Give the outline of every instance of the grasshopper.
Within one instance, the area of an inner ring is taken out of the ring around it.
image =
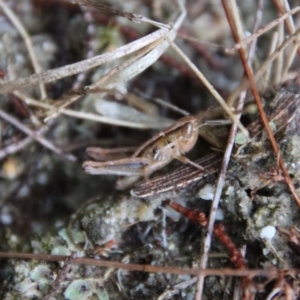
[[[139,147],[130,158],[126,158],[112,161],[105,162],[87,161],[83,163],[83,167],[86,172],[93,175],[107,174],[122,175],[129,176],[118,180],[117,183],[116,188],[121,190],[125,189],[134,183],[142,177],[148,178],[152,173],[160,169],[171,162],[174,159],[190,164],[196,168],[203,170],[203,168],[188,159],[183,155],[192,149],[196,143],[198,138],[199,124],[198,118],[194,116],[185,116],[163,131],[158,133]],[[97,148],[87,148],[87,153],[95,157],[92,153],[97,151]]]

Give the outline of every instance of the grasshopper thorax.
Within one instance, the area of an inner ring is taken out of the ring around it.
[[[189,151],[193,148],[197,141],[198,137],[198,124],[197,119],[193,119],[180,127],[177,134],[178,138],[178,146],[181,153],[185,153]]]

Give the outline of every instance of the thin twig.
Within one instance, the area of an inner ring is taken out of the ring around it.
[[[159,98],[155,98],[147,96],[145,93],[141,92],[139,92],[140,96],[144,98],[152,101],[164,107],[169,108],[169,109],[179,113],[185,116],[188,115],[190,115],[190,113],[184,110],[173,104],[169,103],[164,100]]]
[[[241,48],[245,45],[253,40],[254,40],[264,33],[276,26],[284,20],[289,18],[290,16],[294,14],[300,10],[300,6],[298,6],[291,10],[292,11],[287,12],[279,18],[270,23],[269,24],[252,35],[244,39],[237,43],[236,43],[234,47],[228,50],[229,51],[236,50]]]
[[[136,23],[141,23],[141,22],[144,17],[141,15],[136,14],[134,13],[122,11],[111,7],[104,4],[103,3],[95,2],[88,0],[80,0],[81,4],[91,7],[92,7],[99,11],[104,12],[102,13],[107,14],[119,16],[126,18],[131,21],[135,22]]]
[[[284,61],[284,51],[281,51],[277,57],[275,67],[276,65],[273,81],[273,82],[276,87],[280,82],[282,82],[283,67]],[[284,25],[283,23],[279,23],[278,26],[278,40],[277,42],[279,47],[280,43],[281,45],[284,39]]]
[[[248,270],[226,269],[206,269],[202,270],[189,268],[184,268],[166,267],[150,265],[142,265],[138,264],[122,263],[114,261],[110,261],[102,259],[101,260],[89,258],[74,258],[74,264],[78,264],[96,266],[100,267],[117,268],[132,271],[137,271],[151,273],[160,273],[183,274],[197,275],[201,273],[207,276],[228,276],[243,277],[247,276],[251,277],[258,276],[262,276],[273,277],[286,273],[290,275],[296,275],[300,273],[299,269],[278,270],[274,268],[261,269],[255,270]],[[20,253],[4,252],[0,252],[0,258],[9,259],[29,259],[49,261],[57,262],[58,261],[64,261],[70,256],[64,255],[36,254],[30,253]]]
[[[152,20],[142,15],[137,14],[129,12],[122,11],[98,2],[97,3],[89,0],[80,0],[84,6],[85,5],[90,6],[95,8],[100,11],[105,12],[103,13],[108,14],[120,16],[125,18],[136,23],[146,22],[156,26],[162,28],[170,29],[171,27],[168,25],[158,22]]]
[[[218,224],[214,224],[213,229],[214,234],[228,250],[229,254],[230,261],[236,265],[240,269],[246,269],[246,263],[244,258],[241,252],[237,247],[230,237],[227,233],[225,227],[220,223]],[[200,210],[190,209],[185,207],[176,202],[170,200],[166,200],[164,203],[169,206],[176,211],[187,218],[191,221],[196,223],[203,227],[207,227],[209,221],[205,214],[205,213],[198,211]]]
[[[0,160],[4,158],[9,155],[13,154],[21,150],[34,141],[35,140],[31,137],[29,136],[8,146],[0,150]],[[36,131],[36,134],[40,136],[47,130],[45,129],[47,128],[43,127]]]
[[[229,162],[234,144],[236,134],[237,130],[237,124],[233,123],[231,128],[227,145],[222,164],[221,169],[217,183],[213,201],[212,204],[209,217],[209,222],[205,239],[203,243],[202,250],[202,254],[200,262],[199,267],[205,269],[207,264],[208,258],[208,254],[210,249],[212,236],[216,215],[217,210],[225,181],[226,173]],[[262,19],[262,9],[264,0],[259,0],[257,7],[254,26],[254,32],[258,29]],[[202,275],[198,275],[197,290],[195,297],[196,300],[201,299],[203,292],[204,282],[205,276]],[[257,40],[253,40],[250,46],[248,60],[250,64],[253,59]],[[242,111],[246,95],[246,91],[243,91],[240,96],[237,106],[237,111]],[[237,116],[237,118],[240,118],[241,114],[240,112]],[[232,27],[231,30],[235,32],[235,27]],[[228,21],[232,19],[228,16],[227,16]],[[224,7],[224,1],[223,4]]]
[[[261,89],[261,91],[263,94],[269,85],[269,83],[272,67],[272,63],[270,63],[269,67],[265,72],[265,74],[262,81],[263,83]],[[268,57],[270,57],[275,51],[278,39],[278,32],[274,32],[274,33],[272,36],[270,47],[268,54]]]
[[[94,19],[90,9],[86,6],[80,5],[80,8],[83,14],[83,18],[85,22],[86,28],[86,33],[87,37],[85,43],[85,58],[90,58],[94,56],[95,56],[93,44],[95,42],[96,38],[96,27],[94,23]],[[86,79],[88,72],[84,72],[77,75],[76,78],[73,83],[71,90],[76,90],[80,88],[83,84],[83,83]]]
[[[71,161],[75,161],[76,159],[77,158],[70,154],[65,154],[62,150],[53,145],[50,141],[41,136],[36,132],[30,129],[23,124],[19,121],[2,110],[0,108],[0,118],[1,118],[16,127],[27,135],[34,139],[41,144],[55,153],[64,157]]]
[[[283,1],[285,9],[285,11],[283,7],[282,8],[282,4],[280,0],[273,0],[274,3],[278,10],[283,16],[286,12],[290,13],[291,12],[289,6],[288,2],[287,1]],[[287,26],[287,28],[290,34],[292,34],[294,33],[296,29],[292,18],[292,14],[287,18],[286,17],[285,22]],[[296,42],[294,43],[298,46],[297,49],[298,55],[300,58],[300,50],[299,46]],[[299,6],[298,7],[299,9]]]
[[[289,54],[287,59],[284,64],[284,68],[282,72],[282,80],[285,81],[291,66],[296,56],[297,52],[299,48],[298,43],[299,45],[299,38],[297,38],[292,50]]]
[[[255,82],[259,82],[258,81],[268,69],[270,64],[279,54],[282,51],[291,44],[294,40],[298,39],[298,38],[300,34],[300,27],[295,33],[290,36],[284,40],[284,41],[275,51],[275,52],[270,55],[263,63],[255,74],[254,78]],[[244,78],[243,82],[229,95],[227,99],[227,103],[233,103],[238,97],[242,91],[247,89],[250,87],[250,83],[249,79]]]
[[[74,261],[74,260],[77,256],[76,252],[72,252],[70,256],[66,259],[63,267],[60,271],[53,283],[51,285],[43,299],[45,300],[49,300],[55,293],[59,287],[62,282],[63,282],[71,268]]]

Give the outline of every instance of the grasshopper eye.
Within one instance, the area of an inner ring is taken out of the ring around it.
[[[154,160],[158,159],[159,154],[159,150],[156,148],[155,147],[152,151],[153,156]]]
[[[175,148],[175,146],[174,142],[173,142],[169,140],[166,141],[169,146],[170,144],[170,148],[173,149]]]

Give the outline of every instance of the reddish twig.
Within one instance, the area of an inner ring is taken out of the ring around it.
[[[0,78],[3,78],[6,74],[1,68],[0,71]]]
[[[217,238],[221,241],[228,250],[230,254],[230,261],[236,265],[240,269],[246,269],[246,264],[242,255],[240,251],[228,235],[223,225],[221,224],[214,224],[213,232]],[[179,213],[186,217],[190,220],[206,228],[208,224],[208,219],[205,214],[196,210],[189,209],[169,200],[166,200],[165,203]]]
[[[294,185],[289,175],[282,158],[281,157],[278,145],[270,128],[269,122],[264,111],[260,97],[258,93],[253,75],[250,67],[247,61],[245,50],[242,48],[238,49],[244,68],[246,76],[247,75],[254,98],[263,123],[265,127],[273,149],[276,155],[279,164],[283,173],[286,182],[289,187],[291,192],[300,208],[300,200]],[[233,35],[235,42],[237,43],[241,42],[241,39],[237,32],[236,27],[231,16],[231,13],[226,0],[221,0]]]

